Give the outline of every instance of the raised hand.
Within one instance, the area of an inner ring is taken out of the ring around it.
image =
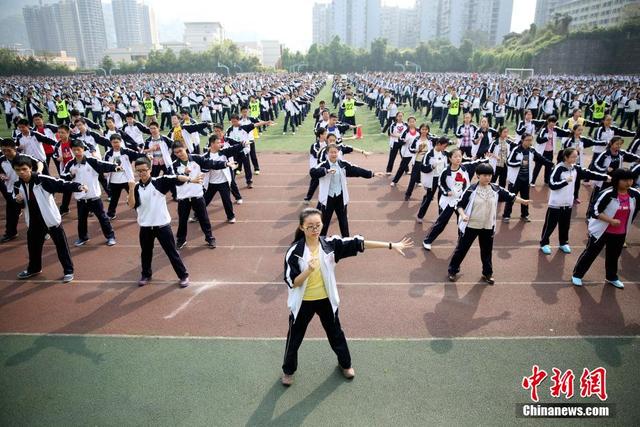
[[[415,245],[414,244],[411,238],[405,237],[400,241],[392,244],[392,249],[394,250],[403,256],[405,256],[404,250],[407,249],[411,248]]]

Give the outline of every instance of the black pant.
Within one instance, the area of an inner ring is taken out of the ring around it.
[[[383,133],[387,132],[387,130],[388,130],[395,119],[395,117],[388,117],[386,120],[386,122],[382,130]]]
[[[295,132],[295,126],[294,117],[288,112],[286,112],[284,123],[283,132],[287,132],[287,126],[290,125],[292,133],[293,132]]]
[[[569,230],[572,211],[572,207],[548,207],[541,236],[540,245],[541,246],[549,245],[550,237],[557,225],[559,229],[559,242],[560,246],[568,244],[569,240]]]
[[[235,176],[235,172],[234,170],[230,168],[231,177],[232,177],[230,185],[230,190],[235,199],[238,200],[242,199],[242,197],[236,182]]]
[[[12,114],[5,114],[5,119],[8,131],[9,130],[11,130],[12,124]],[[50,121],[51,122],[52,122],[51,118]]]
[[[343,202],[343,194],[341,193],[334,197],[328,196],[326,205],[321,205],[323,227],[321,233],[322,236],[326,236],[327,234],[331,219],[335,210],[335,212],[339,223],[339,226],[342,237],[349,237],[349,231],[347,215],[347,207]]]
[[[496,117],[495,120],[495,128],[497,129],[502,126],[504,126],[505,118],[503,117]]]
[[[545,184],[549,184],[551,173],[553,168],[552,164],[543,163],[540,161],[536,160],[533,172],[532,182],[530,183],[535,183],[537,179],[539,172],[544,165],[544,180]],[[553,161],[553,151],[544,151],[542,154],[544,158]]]
[[[603,248],[606,246],[605,259],[606,280],[613,281],[618,279],[617,271],[618,269],[618,261],[622,251],[626,236],[626,234],[613,234],[605,232],[598,240],[593,236],[589,236],[589,240],[585,249],[578,259],[573,271],[573,276],[579,278],[583,278],[586,273]]]
[[[417,216],[418,218],[423,219],[433,199],[438,187],[438,178],[434,176],[432,183],[431,188],[426,188],[426,192],[422,200]]]
[[[308,191],[305,200],[311,200],[317,189],[319,185],[319,179],[315,178],[311,178]]]
[[[29,256],[29,264],[27,268],[27,272],[34,273],[42,270],[42,250],[45,239],[45,235],[49,234],[56,247],[58,258],[63,268],[64,275],[74,273],[74,268],[64,229],[61,225],[47,228],[45,224],[34,221],[29,226],[27,233],[27,241]]]
[[[192,208],[205,237],[205,241],[208,243],[214,240],[212,233],[212,228],[206,208],[205,198],[201,197],[191,197],[193,198],[182,199],[178,201],[178,215],[179,223],[176,238],[178,245],[186,241],[187,233],[187,226],[190,212]]]
[[[178,252],[170,224],[156,227],[140,227],[139,238],[141,249],[141,255],[142,277],[151,278],[152,274],[151,264],[153,255],[154,244],[156,237],[168,257],[175,272],[179,279],[184,279],[189,276],[187,270]]]
[[[258,160],[257,155],[256,147],[255,146],[255,142],[251,141],[253,142],[250,142],[250,152],[249,154],[251,163],[253,166],[254,171],[259,171],[260,169]]]
[[[318,314],[332,349],[337,355],[339,364],[343,369],[347,369],[351,368],[351,359],[350,354],[344,333],[341,327],[338,316],[338,310],[334,314],[329,298],[312,301],[302,301],[301,306],[296,318],[291,313],[289,317],[289,330],[287,336],[284,359],[282,367],[284,373],[288,375],[294,374],[297,369],[298,361],[298,351],[303,339],[308,325],[316,313]]]
[[[88,234],[87,225],[89,212],[92,212],[98,220],[105,238],[109,239],[114,237],[114,232],[109,219],[104,211],[103,203],[99,197],[94,199],[83,199],[77,200],[78,216],[78,237],[82,240],[88,239]]]
[[[520,121],[524,120],[524,109],[516,109],[515,112],[515,116],[514,120],[516,124],[517,125]]]
[[[455,132],[457,128],[458,124],[458,115],[448,115],[447,120],[446,126],[443,133],[447,134],[449,129],[451,129]]]
[[[166,126],[170,128],[171,126],[171,113],[167,113],[163,112],[164,113],[161,113],[160,127],[162,131],[165,127],[165,122],[166,124]]]
[[[395,142],[393,145],[390,149],[386,172],[391,174],[395,160],[403,144]]]
[[[5,236],[10,237],[17,235],[17,227],[19,219],[19,215],[21,210],[21,206],[16,202],[12,195],[3,188],[2,190],[2,194],[6,201],[5,208],[6,223]]]
[[[480,253],[482,264],[482,274],[487,277],[491,277],[493,273],[492,264],[492,255],[494,231],[491,229],[480,229],[472,228],[467,226],[464,233],[459,238],[448,268],[449,274],[457,274],[460,270],[460,266],[472,244],[478,236],[480,248]]]
[[[356,126],[356,120],[355,116],[347,117],[346,115],[343,120],[344,122],[344,123],[352,125],[352,126]],[[353,135],[356,135],[357,133],[357,128],[353,128]]]
[[[100,111],[93,111],[92,109],[92,114],[93,120],[96,124],[103,125],[102,112]]]
[[[229,220],[235,217],[233,209],[233,205],[231,199],[230,185],[226,182],[222,182],[224,183],[214,184],[210,183],[208,186],[204,196],[205,207],[209,205],[216,193],[220,193],[221,198],[224,209],[228,220]]]
[[[128,183],[110,183],[109,186],[111,194],[111,199],[108,206],[107,214],[110,218],[116,215],[117,205],[119,201],[121,193],[124,189],[128,195],[129,189]]]
[[[412,157],[401,157],[401,162],[399,167],[392,181],[392,182],[397,183],[398,183],[400,179],[403,175],[405,173],[409,170],[409,165],[412,159]]]
[[[68,213],[70,209],[69,208],[72,196],[72,193],[65,192],[62,196],[62,202],[59,209],[60,213]]]
[[[504,188],[506,188],[507,182],[507,167],[506,165],[504,166],[496,166],[493,177],[492,182],[494,183],[498,182],[498,185]]]
[[[529,182],[522,179],[521,180],[519,176],[514,183],[509,185],[509,191],[517,195],[519,194],[522,199],[529,199],[529,194],[530,186]],[[505,204],[504,211],[502,217],[505,218],[510,218],[512,211],[514,202],[507,201]],[[529,216],[529,209],[527,205],[521,204],[521,217],[525,217]]]
[[[421,162],[416,159],[411,170],[410,180],[409,184],[405,193],[405,198],[410,198],[414,189],[416,184],[418,184],[421,180]]]
[[[48,171],[48,174],[51,175],[51,173],[49,169],[52,161],[54,163],[55,169],[58,175],[60,174],[60,163],[57,159],[53,157],[53,154],[48,154],[47,153],[46,158],[44,163]]]
[[[252,175],[253,177],[250,160],[249,156],[243,154],[235,159],[238,163],[239,166],[237,170],[240,171],[244,170],[246,183],[249,185],[252,183]]]
[[[471,111],[472,116],[475,116],[475,122],[478,123],[480,122],[480,109],[472,109],[472,113]]]
[[[439,215],[436,221],[425,238],[423,243],[429,244],[433,243],[438,236],[443,232],[451,217],[455,213],[457,218],[459,214],[455,207],[447,206]]]
[[[166,165],[153,164],[151,169],[151,173],[152,177],[156,177],[160,176],[161,171],[163,175],[167,175],[169,173]],[[172,197],[175,200],[177,197],[177,193],[175,185],[171,187],[171,191]]]

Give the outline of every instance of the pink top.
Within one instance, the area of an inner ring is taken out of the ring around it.
[[[606,232],[612,234],[626,234],[626,230],[629,217],[630,213],[630,196],[627,194],[619,194],[618,197],[619,207],[615,214],[613,218],[620,220],[620,225],[616,226],[609,225]]]

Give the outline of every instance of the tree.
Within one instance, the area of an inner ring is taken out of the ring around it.
[[[105,55],[102,60],[100,64],[100,68],[102,68],[108,73],[110,69],[114,68],[115,64],[113,60],[108,56]]]

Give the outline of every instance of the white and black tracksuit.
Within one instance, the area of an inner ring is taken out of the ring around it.
[[[414,134],[411,134],[410,129],[406,129],[401,135],[397,142],[401,145],[399,150],[401,157],[400,165],[392,181],[392,182],[397,184],[405,172],[409,171],[409,167],[415,157],[415,149],[414,142],[416,138],[419,138],[419,133],[416,128],[413,130]]]
[[[618,280],[618,261],[623,248],[626,236],[630,229],[632,223],[640,209],[640,191],[634,188],[628,189],[629,203],[629,210],[628,219],[625,227],[626,233],[616,234],[608,232],[610,225],[598,218],[601,213],[613,218],[620,207],[619,196],[615,188],[609,187],[599,193],[592,210],[588,225],[589,237],[586,248],[579,257],[573,271],[573,276],[582,279],[602,250],[606,246],[605,262],[606,280],[611,281]]]
[[[26,272],[33,273],[40,272],[42,268],[42,251],[46,235],[49,234],[56,247],[57,254],[65,275],[73,273],[74,269],[65,233],[61,223],[61,216],[53,196],[55,192],[63,193],[80,191],[81,184],[74,182],[69,182],[32,172],[31,180],[27,183],[19,179],[14,185],[14,197],[22,194],[23,202],[19,205],[24,208],[27,227],[27,241],[29,256],[29,264]]]
[[[542,129],[537,137],[535,149],[537,153],[549,161],[553,162],[554,158],[555,143],[559,140],[560,137],[567,137],[571,135],[570,132],[556,126],[551,130],[546,127]],[[535,184],[539,173],[543,165],[545,165],[544,178],[545,185],[549,183],[549,178],[553,167],[553,163],[549,164],[544,162],[537,161],[536,160],[531,183]]]
[[[0,173],[5,175],[6,179],[4,182],[0,182],[0,191],[5,199],[5,215],[6,227],[4,235],[6,237],[12,237],[17,235],[17,227],[20,213],[22,209],[20,205],[14,200],[14,186],[17,181],[18,183],[18,177],[13,167],[12,163],[13,159],[8,159],[5,155],[0,155]],[[30,158],[32,165],[32,171],[37,171],[38,167],[38,160],[22,153],[21,158]]]
[[[347,207],[349,200],[349,196],[347,186],[347,177],[358,177],[370,179],[374,176],[373,172],[359,167],[338,159],[336,163],[332,164],[329,160],[320,163],[317,167],[310,170],[311,177],[319,179],[319,207],[322,212],[322,217],[323,227],[321,232],[321,236],[326,236],[334,210],[337,217],[342,237],[349,237],[349,231],[347,213]],[[336,170],[335,174],[328,173],[331,169]],[[332,188],[332,180],[336,187]],[[339,180],[338,184],[334,181]]]
[[[104,162],[115,164],[117,166],[121,166],[123,170],[119,172],[112,172],[108,174],[108,182],[110,193],[110,199],[107,211],[107,216],[111,219],[116,216],[116,212],[118,203],[123,190],[128,194],[129,190],[128,182],[134,178],[133,170],[130,164],[139,158],[146,157],[145,154],[127,148],[121,147],[119,151],[116,151],[112,148],[105,153]]]
[[[529,190],[533,172],[532,163],[536,160],[553,166],[553,162],[549,161],[532,148],[525,149],[521,144],[511,150],[507,164],[508,169],[507,174],[507,179],[509,183],[509,191],[517,195],[519,194],[523,199],[529,199]],[[513,202],[506,202],[502,218],[510,218],[513,207]],[[529,216],[529,210],[528,206],[523,204],[521,207],[521,217],[525,218]]]
[[[407,123],[401,122],[394,122],[389,128],[389,140],[390,150],[386,171],[389,175],[392,171],[395,160],[403,145],[403,141],[392,135],[402,135],[408,127]]]
[[[570,166],[562,162],[556,165],[552,171],[549,186],[550,189],[547,210],[541,236],[540,246],[549,245],[549,238],[554,231],[557,225],[559,229],[559,246],[569,244],[569,232],[572,209],[574,198],[574,188],[572,183],[581,178],[599,181],[606,180],[608,175],[590,171],[577,165]],[[571,183],[566,180],[571,177]]]
[[[439,186],[439,182],[442,172],[446,170],[449,164],[449,152],[445,150],[439,151],[432,148],[423,159],[420,164],[420,177],[423,187],[426,191],[417,214],[418,219],[423,219],[430,205]]]
[[[300,286],[294,288],[294,281],[308,266],[311,256],[311,251],[305,242],[304,238],[293,243],[286,253],[284,263],[284,280],[288,287],[289,326],[282,369],[285,374],[291,375],[297,370],[298,350],[303,340],[307,327],[314,315],[318,314],[332,349],[336,353],[340,367],[344,369],[351,369],[351,358],[345,336],[338,317],[339,298],[335,275],[336,264],[342,259],[356,255],[364,250],[364,238],[360,236],[349,238],[335,236],[328,238],[321,236],[319,242],[319,258],[322,277],[328,298],[307,301],[303,300],[305,290],[307,285],[306,281]]]
[[[488,194],[492,195],[492,199],[486,199],[493,204],[492,208],[493,216],[490,218],[480,218],[479,222],[487,226],[480,228],[476,228],[468,225],[474,218],[474,203],[478,195],[478,191],[481,186],[476,182],[466,190],[457,204],[456,208],[461,208],[465,211],[465,215],[469,217],[469,222],[462,221],[459,217],[459,238],[455,249],[452,255],[448,268],[449,275],[454,275],[459,273],[461,264],[477,236],[479,241],[481,262],[482,262],[482,274],[486,277],[491,278],[493,273],[492,260],[493,240],[495,232],[497,206],[499,202],[515,202],[516,195],[495,184],[489,184]]]
[[[205,180],[203,185],[206,190],[204,196],[206,206],[208,206],[217,193],[219,193],[226,214],[227,220],[232,220],[235,216],[231,196],[235,182],[233,179],[234,175],[234,171],[229,168],[220,170],[216,169],[209,170],[205,175]],[[208,152],[203,155],[204,160],[222,161],[227,162],[243,150],[243,144],[234,144],[215,153]],[[239,192],[236,198],[241,199]],[[234,191],[238,191],[237,185]]]

